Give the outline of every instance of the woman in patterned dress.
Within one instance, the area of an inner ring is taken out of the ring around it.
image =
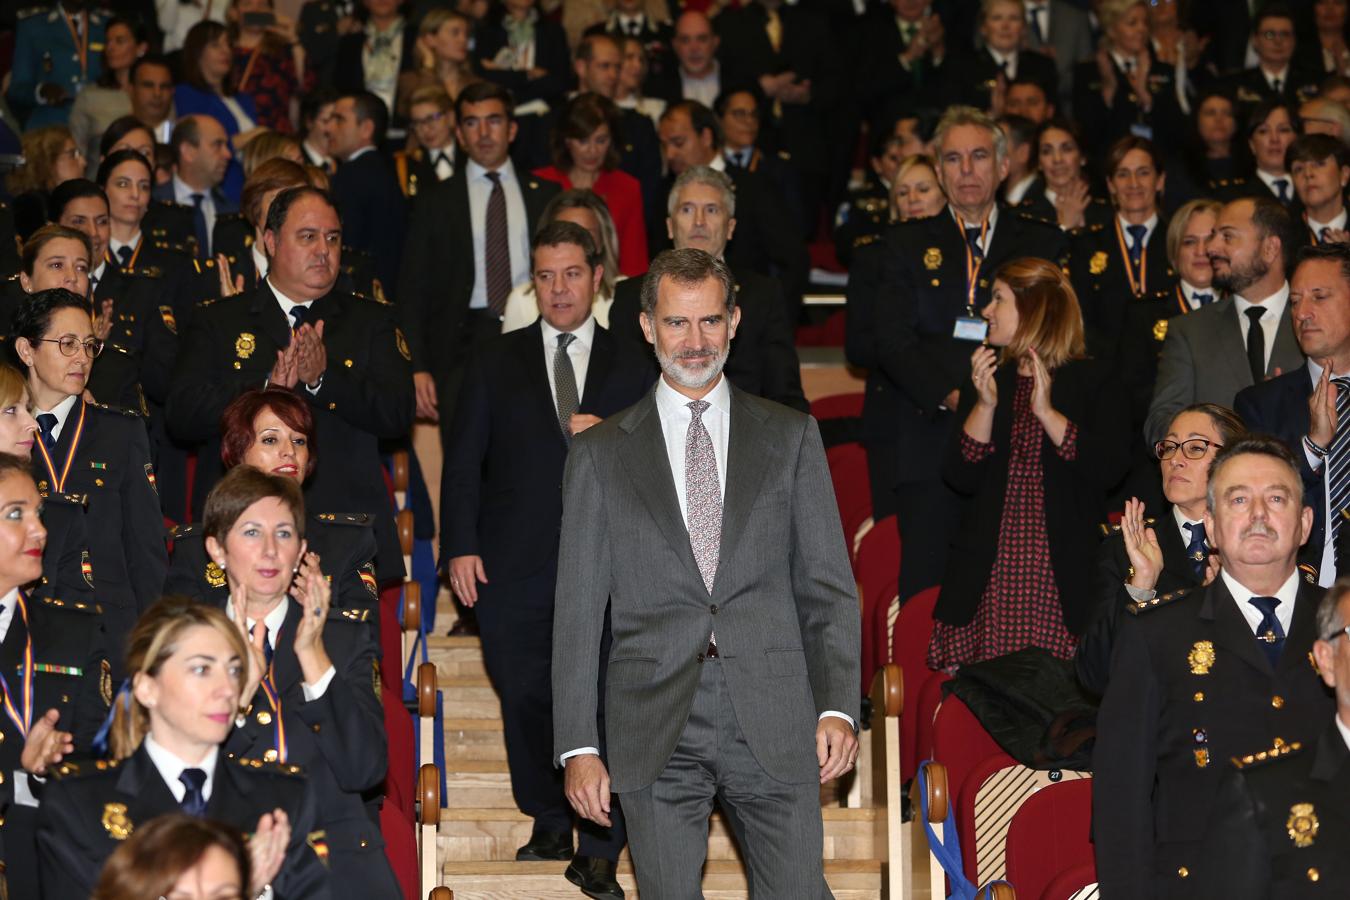
[[[965,498],[963,516],[935,612],[937,623],[929,648],[929,666],[948,671],[1035,645],[1063,659],[1071,657],[1091,606],[1097,523],[1102,522],[1107,491],[1125,473],[1130,435],[1124,397],[1110,366],[1086,356],[1082,315],[1068,278],[1055,263],[1027,257],[1007,263],[994,274],[992,300],[982,313],[988,324],[987,342],[972,353],[972,381],[962,389],[956,420],[963,422],[948,451],[943,477]]]

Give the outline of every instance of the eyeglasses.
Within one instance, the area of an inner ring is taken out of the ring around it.
[[[424,117],[410,120],[410,122],[416,129],[436,123],[444,119],[446,115],[446,111],[439,111]]]
[[[1211,446],[1219,448],[1224,445],[1205,439],[1191,439],[1180,443],[1167,440],[1158,441],[1154,446],[1154,453],[1159,460],[1167,460],[1172,458],[1179,448],[1187,459],[1196,460],[1203,458]]]
[[[57,159],[68,157],[73,159],[83,157],[84,155],[83,151],[78,147],[71,147],[63,150],[56,154]]]
[[[82,342],[72,336],[66,336],[59,339],[37,339],[41,342],[57,343],[62,355],[69,357],[75,356],[78,350],[82,347],[86,355],[92,359],[100,355],[104,347],[104,341],[96,338],[92,338]]]
[[[759,115],[758,110],[754,108],[734,108],[727,110],[727,115],[736,119],[758,119]]]
[[[1292,40],[1294,37],[1294,32],[1290,30],[1266,30],[1259,33],[1261,37],[1268,41],[1283,40]]]
[[[1323,640],[1329,643],[1335,640],[1342,635],[1346,635],[1350,639],[1350,626],[1339,629],[1324,637]]]

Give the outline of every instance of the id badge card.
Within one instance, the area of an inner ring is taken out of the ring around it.
[[[1154,131],[1151,126],[1141,123],[1135,123],[1130,126],[1130,131],[1133,136],[1139,137],[1148,140],[1153,140]]]
[[[963,316],[956,319],[953,334],[954,339],[978,342],[983,342],[987,336],[988,328],[988,322],[981,317]]]

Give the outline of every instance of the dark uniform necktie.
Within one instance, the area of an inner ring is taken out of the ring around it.
[[[1289,193],[1289,181],[1284,178],[1276,178],[1271,183],[1272,187],[1276,190],[1279,201],[1283,204],[1287,204],[1290,200]]]
[[[511,267],[506,200],[500,172],[493,171],[485,173],[492,185],[486,209],[485,224],[485,264],[487,305],[491,312],[499,318],[503,315],[507,299],[512,289]]]
[[[1272,91],[1277,95],[1282,94],[1283,84],[1283,80],[1279,78],[1274,78],[1271,82]]]
[[[1317,240],[1318,244],[1324,244],[1328,243],[1328,235],[1331,230],[1330,227],[1324,227],[1320,229],[1319,228]]]
[[[557,414],[560,427],[565,440],[569,445],[571,440],[570,419],[579,409],[579,396],[573,367],[568,348],[576,339],[575,334],[563,333],[557,336],[557,343],[552,362],[555,385]]]
[[[1202,307],[1214,301],[1214,295],[1211,293],[1204,293],[1196,292],[1192,298],[1195,303],[1198,307]]]
[[[57,423],[57,417],[50,413],[42,413],[36,416],[41,441],[49,453],[55,450],[56,438],[54,434],[54,429]]]
[[[289,315],[293,322],[292,330],[295,331],[300,329],[307,319],[308,308],[302,305],[297,305],[292,306]]]
[[[180,774],[179,779],[186,789],[180,806],[184,813],[195,818],[205,817],[207,810],[207,801],[204,795],[203,790],[207,776],[204,770],[196,768],[186,768]]]
[[[207,227],[203,206],[205,195],[199,192],[190,194],[193,205],[193,216],[195,236],[198,244],[198,257],[203,258],[210,258],[210,238]]]
[[[1250,371],[1254,384],[1258,384],[1262,381],[1265,371],[1265,335],[1260,320],[1266,309],[1261,306],[1251,306],[1245,312],[1249,322],[1246,348]]]
[[[125,268],[130,266],[133,253],[132,247],[128,245],[124,245],[117,250],[116,254],[119,260],[120,267]]]
[[[1130,238],[1130,244],[1128,250],[1131,267],[1138,269],[1145,249],[1144,240],[1148,230],[1146,225],[1140,224],[1130,224],[1126,229]]]
[[[1338,427],[1326,457],[1326,479],[1330,511],[1330,519],[1327,530],[1332,544],[1337,576],[1350,573],[1350,529],[1342,513],[1350,504],[1350,378],[1333,378],[1331,382],[1337,386],[1336,406]]]
[[[255,634],[254,629],[263,628],[263,646],[264,664],[266,668],[270,669],[274,655],[274,649],[270,640],[270,636],[264,623],[260,622],[254,624],[250,630],[250,635]]]
[[[1275,610],[1281,602],[1277,597],[1257,596],[1248,601],[1262,613],[1262,618],[1257,627],[1256,636],[1259,644],[1273,667],[1277,665],[1280,657],[1285,636],[1284,630],[1275,614]]]
[[[984,256],[984,251],[980,245],[980,240],[982,228],[978,227],[965,227],[965,237],[971,253],[976,260],[982,260]]]
[[[1042,7],[1031,7],[1027,11],[1030,29],[1035,45],[1039,46],[1045,43],[1045,37],[1041,22],[1041,17]]]
[[[1208,555],[1204,522],[1186,523],[1185,527],[1191,536],[1186,548],[1186,553],[1197,581],[1203,581],[1205,573]]]

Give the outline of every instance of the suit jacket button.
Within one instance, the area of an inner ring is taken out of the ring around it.
[[[700,654],[697,654],[697,659],[699,663],[703,662],[706,656],[702,653],[698,653]]]
[[[712,604],[710,607],[710,612],[712,615],[716,615],[719,609],[718,604]]]

